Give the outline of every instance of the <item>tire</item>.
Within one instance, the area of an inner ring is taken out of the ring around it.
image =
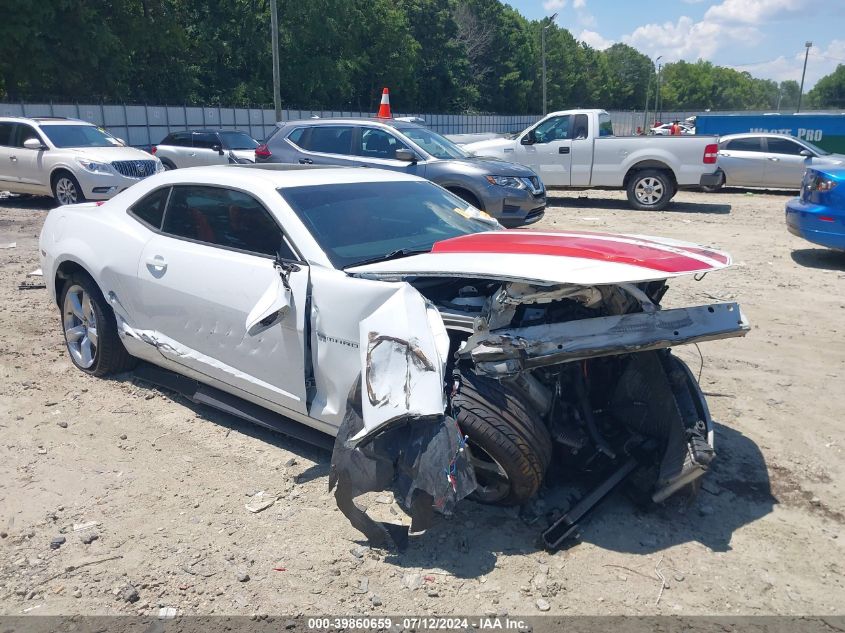
[[[479,485],[472,498],[482,503],[501,505],[518,505],[527,501],[536,494],[543,481],[552,453],[552,441],[543,421],[537,412],[525,404],[519,393],[507,385],[496,380],[464,371],[461,376],[460,391],[452,399],[453,410],[459,426],[468,437],[468,448]]]
[[[160,159],[162,163],[165,170],[166,171],[173,170],[177,168],[173,162],[168,159],[164,158]]]
[[[478,198],[471,193],[463,189],[457,188],[452,189],[447,189],[452,193],[471,205],[480,210],[484,210]]]
[[[701,188],[702,192],[713,193],[717,192],[723,188],[725,184],[725,173],[720,171],[720,180],[718,184],[713,186],[702,186]]]
[[[59,171],[52,177],[52,190],[54,199],[61,205],[81,203],[85,201],[85,197],[77,180],[70,172],[64,171]]]
[[[62,325],[67,349],[73,363],[83,372],[99,377],[127,371],[135,365],[136,359],[129,355],[118,336],[116,322],[113,312],[106,302],[99,288],[89,275],[82,273],[74,273],[63,285],[60,301]]]
[[[636,172],[630,177],[627,186],[627,198],[632,207],[642,210],[661,210],[665,208],[673,196],[675,191],[674,183],[665,171],[648,169]]]

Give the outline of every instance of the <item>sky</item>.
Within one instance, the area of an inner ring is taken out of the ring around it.
[[[616,42],[629,44],[654,59],[662,55],[661,63],[683,60],[694,62],[699,59],[749,72],[754,76],[779,81],[791,79],[800,82],[805,53],[805,42],[812,40],[805,79],[805,91],[809,90],[820,78],[833,71],[839,63],[845,63],[845,0],[648,0],[642,3],[635,0],[503,0],[532,20],[558,13],[556,24],[571,31],[576,38],[602,50]]]

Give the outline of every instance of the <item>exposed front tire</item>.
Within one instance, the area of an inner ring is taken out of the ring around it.
[[[480,202],[476,196],[469,192],[463,189],[457,188],[448,188],[449,191],[471,205],[480,210],[484,210]]]
[[[64,171],[60,171],[52,177],[52,190],[54,199],[61,205],[74,204],[85,201],[85,197],[77,180],[70,172]]]
[[[174,163],[168,159],[164,158],[160,159],[165,170],[166,171],[177,169]]]
[[[98,287],[91,277],[83,273],[75,273],[64,284],[60,300],[62,322],[66,345],[72,361],[77,368],[91,375],[102,376],[129,370],[134,366],[135,360],[126,350],[118,335],[115,317]]]
[[[543,481],[552,453],[552,443],[549,433],[540,417],[513,388],[497,380],[467,372],[462,373],[460,391],[451,399],[459,427],[468,437],[468,451],[479,486],[471,498],[483,503],[502,505],[517,505],[525,502],[535,495]]]
[[[661,210],[665,208],[675,193],[674,184],[666,171],[646,169],[635,173],[630,178],[627,185],[627,195],[629,203],[636,209],[645,210]]]

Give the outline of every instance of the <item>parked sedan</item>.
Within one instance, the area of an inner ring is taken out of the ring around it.
[[[531,168],[502,160],[473,156],[444,137],[421,125],[396,119],[311,119],[278,123],[276,129],[255,152],[256,163],[278,163],[359,166],[390,170],[423,177],[440,185],[507,226],[520,226],[538,221],[543,217],[546,201],[545,188],[538,175]]]
[[[845,155],[831,153],[807,141],[783,134],[744,133],[720,137],[718,161],[721,178],[719,183],[713,187],[703,188],[708,191],[713,191],[725,186],[798,189],[801,185],[805,169],[809,167],[820,167],[845,165]]]
[[[800,196],[792,199],[786,204],[786,223],[790,233],[814,243],[833,249],[845,251],[845,168],[811,168],[806,171],[802,184]]]
[[[594,477],[605,470],[616,484],[644,464],[645,491],[658,502],[705,474],[713,457],[713,423],[693,373],[668,351],[671,346],[745,335],[749,327],[735,302],[660,309],[667,280],[726,268],[732,262],[726,253],[674,240],[577,232],[551,233],[508,231],[448,191],[422,178],[375,169],[321,169],[296,166],[222,166],[171,171],[149,178],[109,202],[59,207],[48,214],[40,238],[42,268],[50,299],[56,303],[70,359],[84,373],[100,376],[132,368],[138,358],[162,369],[140,368],[144,375],[201,402],[307,439],[336,437],[330,481],[342,512],[373,541],[384,545],[388,535],[351,502],[361,492],[394,486],[420,529],[433,510],[446,511],[467,494],[489,503],[520,504],[533,496],[543,482],[553,451],[573,469],[587,466]]]
[[[159,144],[152,147],[152,153],[157,156],[167,170],[179,168],[220,164],[236,164],[251,163],[255,162],[254,151],[260,144],[248,134],[241,130],[203,129],[199,130],[175,132],[168,134]]]

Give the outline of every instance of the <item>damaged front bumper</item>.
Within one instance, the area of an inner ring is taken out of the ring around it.
[[[459,352],[462,357],[471,359],[478,370],[492,377],[502,378],[513,377],[529,369],[592,358],[661,349],[673,346],[734,337],[743,337],[751,328],[736,302],[601,317],[528,327],[477,332]]]

